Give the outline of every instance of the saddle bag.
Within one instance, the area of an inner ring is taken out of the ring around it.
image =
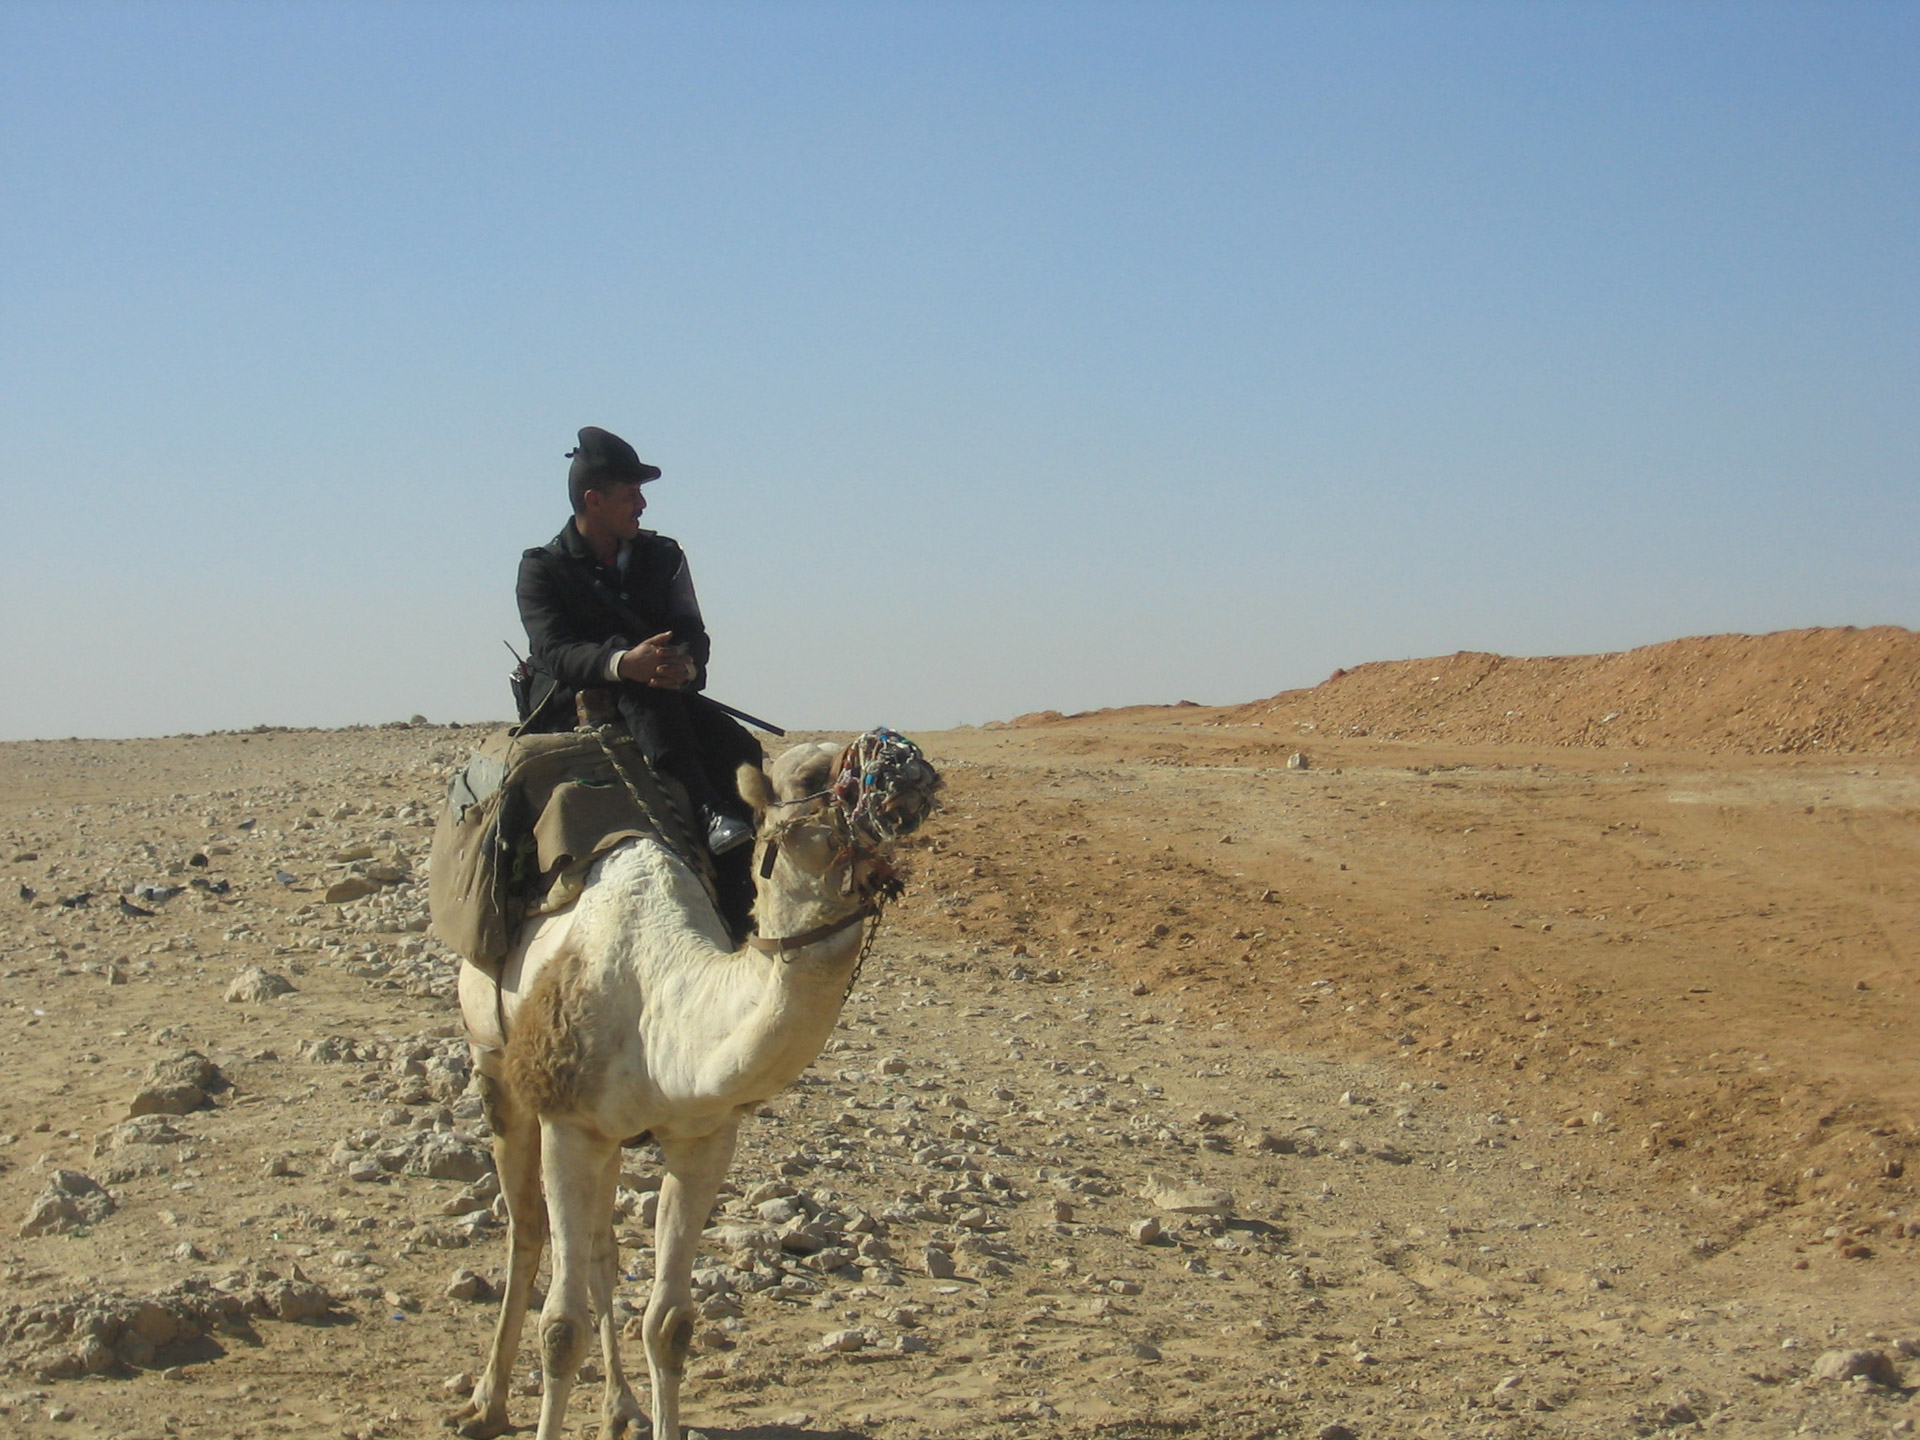
[[[512,729],[488,738],[452,778],[434,839],[429,867],[429,905],[434,932],[442,943],[482,969],[497,971],[521,922],[558,909],[577,899],[592,861],[625,840],[645,835],[665,844],[712,887],[711,864],[690,823],[690,810],[680,785],[653,770],[630,735],[616,724],[552,734],[526,734]]]

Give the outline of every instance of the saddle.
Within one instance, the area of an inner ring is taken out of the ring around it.
[[[487,739],[451,779],[429,861],[429,904],[433,930],[443,944],[496,977],[517,929],[526,919],[561,909],[578,899],[593,861],[628,839],[646,837],[661,843],[699,875],[711,896],[716,891],[712,864],[682,785],[654,770],[624,726],[610,721],[560,733],[526,734],[516,727]]]

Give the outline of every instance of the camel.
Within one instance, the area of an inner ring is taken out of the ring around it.
[[[572,907],[525,923],[498,977],[470,964],[462,967],[459,994],[510,1224],[508,1276],[488,1361],[468,1403],[447,1418],[463,1436],[492,1438],[507,1429],[507,1389],[543,1246],[553,1240],[552,1278],[537,1328],[544,1376],[538,1440],[559,1440],[575,1376],[597,1326],[605,1370],[601,1440],[636,1437],[647,1418],[622,1373],[612,1299],[618,1264],[612,1217],[623,1142],[650,1133],[665,1162],[655,1225],[656,1275],[641,1327],[652,1386],[652,1440],[679,1440],[679,1390],[696,1317],[690,1277],[697,1247],[732,1157],[740,1123],[814,1061],[835,1025],[883,901],[900,890],[885,853],[928,814],[940,778],[909,741],[877,730],[845,749],[813,743],[787,750],[766,773],[742,766],[740,792],[755,810],[756,935],[736,950],[702,882],[677,854],[651,838],[632,839],[597,862]]]

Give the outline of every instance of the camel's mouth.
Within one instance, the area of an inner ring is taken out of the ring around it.
[[[854,835],[874,846],[892,843],[917,829],[933,811],[942,779],[915,744],[891,729],[880,728],[860,734],[841,754],[834,767],[828,791],[845,816]]]

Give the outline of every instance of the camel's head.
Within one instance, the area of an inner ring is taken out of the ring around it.
[[[882,852],[915,829],[931,814],[942,779],[915,744],[890,729],[865,732],[844,748],[821,742],[796,745],[777,758],[767,774],[743,766],[740,793],[754,806],[760,824],[761,876],[770,876],[776,852],[783,852],[801,868],[818,874],[845,863],[845,888],[871,894],[894,886],[893,873]]]

